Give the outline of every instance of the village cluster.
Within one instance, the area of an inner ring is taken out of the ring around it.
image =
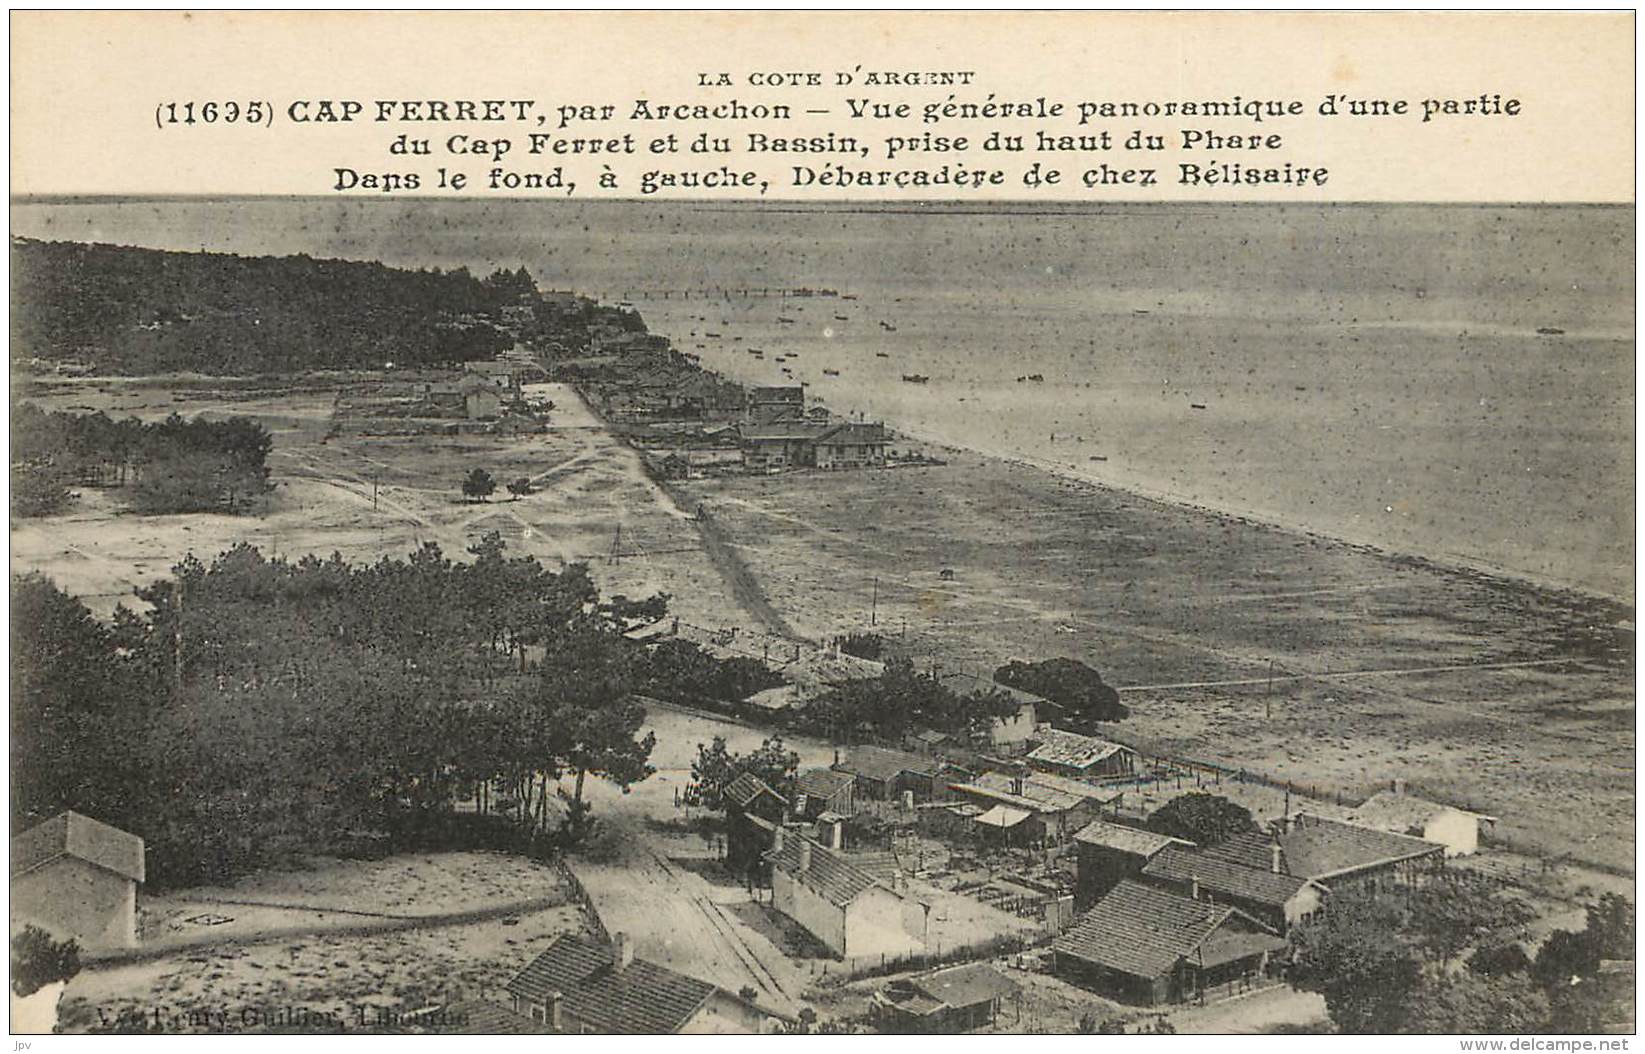
[[[1283,983],[1288,934],[1346,888],[1414,888],[1444,868],[1448,858],[1475,853],[1487,817],[1413,796],[1398,782],[1354,807],[1311,801],[1262,828],[1208,847],[1148,830],[1126,797],[1172,776],[1175,763],[1114,741],[1039,723],[1056,705],[1019,691],[1020,711],[995,721],[986,745],[974,750],[935,733],[915,733],[905,750],[876,746],[842,747],[831,765],[800,771],[786,794],[747,771],[724,787],[723,867],[842,971],[937,963],[937,967],[888,981],[873,995],[869,1010],[874,1026],[893,1032],[953,1032],[985,1026],[1012,1012],[1021,990],[998,956],[1032,950],[1048,973],[1119,1003],[1150,1008],[1211,1001]],[[404,1019],[406,1029],[469,1032],[738,1032],[782,1030],[794,1020],[754,999],[637,957],[627,936],[564,935],[522,967],[501,992]],[[72,937],[93,954],[138,947],[138,894],[145,875],[143,839],[71,811],[13,837],[11,884],[14,921]],[[941,894],[964,896],[1024,922],[984,943],[944,947],[934,939],[934,912],[949,912]]]
[[[451,915],[513,929],[486,952],[503,960],[507,982],[430,1006],[393,1008],[380,1031],[492,1033],[761,1033],[872,1029],[895,1033],[949,1033],[989,1028],[1035,1031],[1023,1017],[1030,986],[1046,983],[1082,1005],[1126,1008],[1119,1023],[1286,987],[1301,928],[1360,891],[1420,891],[1479,850],[1496,817],[1421,797],[1396,778],[1357,802],[1170,752],[1040,686],[1045,695],[932,667],[908,678],[988,708],[945,723],[927,711],[886,734],[875,724],[818,717],[850,686],[869,691],[912,663],[872,631],[875,659],[841,646],[729,628],[708,630],[663,612],[669,598],[658,594],[656,614],[616,614],[645,604],[614,595],[601,631],[625,658],[743,662],[770,676],[739,696],[668,696],[663,677],[613,693],[693,735],[767,737],[761,749],[784,756],[783,733],[806,738],[807,760],[767,765],[729,754],[734,771],[716,786],[676,753],[667,769],[653,752],[665,733],[648,733],[633,770],[608,778],[621,802],[584,800],[584,776],[602,769],[585,759],[575,771],[576,796],[551,803],[550,785],[569,772],[530,772],[523,795],[487,770],[444,802],[454,827],[467,819],[531,827],[515,859],[550,876],[567,914],[533,941],[519,923],[549,906],[487,905]],[[587,404],[578,436],[620,437],[655,480],[933,464],[878,422],[844,420],[808,397],[805,385],[744,386],[705,368],[626,309],[533,288],[494,315],[458,316],[449,324],[460,338],[498,340],[503,350],[451,366],[362,370],[315,414],[329,441],[363,436],[524,435],[550,431],[568,395]],[[87,961],[130,964],[145,955],[145,836],[68,810],[11,838],[12,925],[74,940]],[[685,902],[708,947],[661,962],[668,940],[637,940],[636,917],[648,896]],[[1230,807],[1244,822],[1203,842],[1160,830],[1158,813],[1190,798]],[[542,849],[553,808],[620,835],[612,862],[571,841]],[[250,896],[169,921],[188,933],[155,956],[184,954],[236,911],[276,907]],[[699,966],[721,953],[756,986]],[[546,645],[521,636],[521,675]],[[498,535],[487,571],[507,567]],[[413,930],[424,918],[374,915]],[[625,868],[646,876],[627,886]]]

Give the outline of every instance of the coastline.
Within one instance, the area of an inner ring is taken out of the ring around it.
[[[946,450],[964,452],[1034,470],[1062,479],[1192,512],[1341,545],[1392,560],[1418,563],[1439,571],[1483,577],[1587,602],[1600,602],[1618,605],[1632,614],[1636,609],[1636,598],[1548,576],[1521,571],[1462,554],[1425,552],[1391,547],[1367,537],[1352,537],[1291,520],[1272,510],[1228,505],[1188,497],[1166,489],[1130,481],[1117,481],[1058,462],[961,440],[927,429],[910,429],[889,420],[886,425],[897,435]]]

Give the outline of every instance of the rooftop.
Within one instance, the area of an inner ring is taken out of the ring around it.
[[[1201,948],[1223,926],[1236,919],[1232,937],[1251,938],[1240,942],[1249,946],[1243,955],[1285,947],[1285,942],[1233,908],[1194,900],[1126,878],[1100,900],[1073,927],[1053,942],[1055,951],[1137,977],[1152,978],[1167,974],[1181,959]]]
[[[1320,880],[1372,867],[1443,853],[1442,844],[1330,819],[1298,814],[1283,831],[1240,834],[1217,846],[1206,850],[1208,854],[1254,869],[1265,870],[1272,868],[1272,845],[1276,839],[1281,847],[1281,870],[1286,874]]]
[[[910,986],[932,999],[952,1007],[965,1007],[1014,995],[1018,992],[1020,986],[985,963],[970,963],[942,969],[909,979]]]
[[[1042,728],[1035,733],[1041,744],[1027,756],[1030,760],[1082,769],[1095,764],[1125,749],[1121,745],[1094,737],[1052,728]]]
[[[892,780],[904,771],[931,776],[937,775],[938,764],[930,759],[904,752],[874,746],[857,746],[849,749],[847,757],[835,767],[840,770],[885,783]]]
[[[72,811],[66,811],[12,838],[10,874],[14,877],[63,857],[76,858],[138,882],[145,880],[144,841],[137,836]]]
[[[786,803],[786,799],[753,773],[745,772],[740,774],[725,787],[722,795],[726,800],[739,807],[746,807],[762,794],[768,794]]]
[[[833,796],[853,783],[856,777],[849,772],[841,772],[830,769],[813,769],[800,775],[795,784],[796,795],[801,794],[826,799]]]
[[[1168,847],[1173,846],[1192,848],[1192,843],[1183,840],[1141,829],[1096,819],[1075,834],[1075,841],[1085,844],[1113,849],[1146,857],[1150,857]]]
[[[672,1034],[682,1028],[714,994],[716,986],[637,958],[621,969],[616,968],[614,951],[611,945],[573,936],[561,936],[508,983],[506,991],[542,1005],[557,993],[563,1013],[589,1025],[600,1034]]]
[[[1384,790],[1372,796],[1350,811],[1348,818],[1350,822],[1380,829],[1401,832],[1421,828],[1437,816],[1449,810],[1493,822],[1496,818],[1391,790]]]
[[[1261,869],[1245,866],[1200,850],[1170,844],[1153,856],[1141,871],[1144,875],[1184,883],[1197,879],[1202,887],[1213,892],[1266,905],[1282,907],[1311,881],[1306,877],[1276,873],[1269,868]]]
[[[842,423],[826,430],[816,437],[817,441],[840,445],[883,445],[889,441],[883,424],[875,423]]]
[[[783,871],[839,908],[847,906],[869,889],[883,884],[872,873],[853,864],[843,855],[802,837],[785,839],[784,845],[769,852],[767,858],[775,869]],[[805,871],[800,870],[801,845],[810,845],[810,864]]]

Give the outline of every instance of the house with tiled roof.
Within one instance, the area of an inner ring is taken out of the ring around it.
[[[893,890],[889,876],[855,864],[849,854],[824,847],[811,839],[777,828],[773,850],[766,856],[771,868],[772,906],[810,933],[835,954],[843,958],[877,955],[900,955],[923,949],[925,906]]]
[[[1036,772],[1021,775],[989,771],[969,781],[949,784],[949,789],[955,796],[972,801],[984,807],[986,817],[997,807],[1028,816],[1031,838],[1057,844],[1067,841],[1121,797],[1120,792],[1106,791],[1099,787]]]
[[[939,760],[889,748],[864,745],[849,748],[844,759],[832,766],[837,770],[856,776],[855,793],[859,799],[876,800],[896,800],[905,792],[912,793],[916,802],[932,800],[941,796],[946,784],[940,779],[944,766]]]
[[[1058,975],[1125,1002],[1151,1005],[1233,994],[1256,982],[1266,973],[1270,957],[1286,949],[1287,941],[1273,930],[1235,907],[1185,896],[1128,878],[1114,887],[1053,944],[1053,968]]]
[[[966,963],[891,982],[876,993],[870,1005],[871,1016],[881,1031],[896,1034],[955,1034],[969,1031],[992,1023],[1006,1006],[1010,1006],[1016,1016],[1020,1016],[1020,987],[987,963]]]
[[[789,807],[788,799],[753,773],[745,772],[740,774],[727,785],[722,793],[726,816],[726,867],[736,875],[763,870],[763,856],[771,844],[772,833],[784,820]]]
[[[884,425],[879,423],[841,423],[826,430],[811,440],[811,463],[822,469],[845,468],[858,468],[884,465],[889,439]]]
[[[1037,743],[1027,756],[1026,761],[1030,767],[1055,774],[1082,779],[1129,776],[1135,772],[1138,759],[1135,751],[1121,744],[1048,726],[1043,726],[1035,731],[1033,738]]]
[[[1181,894],[1237,907],[1282,934],[1323,907],[1325,888],[1307,877],[1281,873],[1271,865],[1269,869],[1252,868],[1204,851],[1178,845],[1169,845],[1150,858],[1140,872],[1143,880]]]
[[[855,815],[854,788],[856,777],[853,773],[824,768],[818,768],[801,773],[796,780],[794,790],[794,811],[796,816],[808,820],[815,820],[825,812],[844,817]]]
[[[1077,871],[1075,895],[1075,909],[1082,911],[1106,894],[1124,879],[1136,877],[1157,854],[1172,846],[1192,848],[1193,843],[1139,828],[1099,819],[1086,825],[1074,835],[1077,850]]]
[[[142,838],[70,810],[12,837],[10,847],[10,903],[13,930],[32,924],[60,939],[72,938],[87,950],[129,947],[136,944],[136,887],[145,881],[145,847]]]
[[[1307,814],[1299,814],[1275,823],[1268,831],[1238,834],[1205,852],[1246,867],[1311,879],[1330,890],[1348,887],[1380,887],[1419,883],[1423,877],[1444,866],[1445,846],[1440,843]]]
[[[636,957],[630,941],[620,933],[607,943],[569,934],[558,938],[505,985],[509,1010],[530,1022],[558,1033],[616,1035],[716,1034],[754,1034],[775,1029],[778,1018],[750,1002],[710,984]]]

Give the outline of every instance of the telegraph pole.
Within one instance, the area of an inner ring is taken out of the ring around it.
[[[1270,661],[1267,686],[1265,696],[1265,720],[1271,720],[1271,715],[1274,669],[1274,661],[1271,657]]]
[[[878,580],[876,576],[873,580],[872,586],[873,588],[871,606],[871,626],[877,625],[877,604]]]

